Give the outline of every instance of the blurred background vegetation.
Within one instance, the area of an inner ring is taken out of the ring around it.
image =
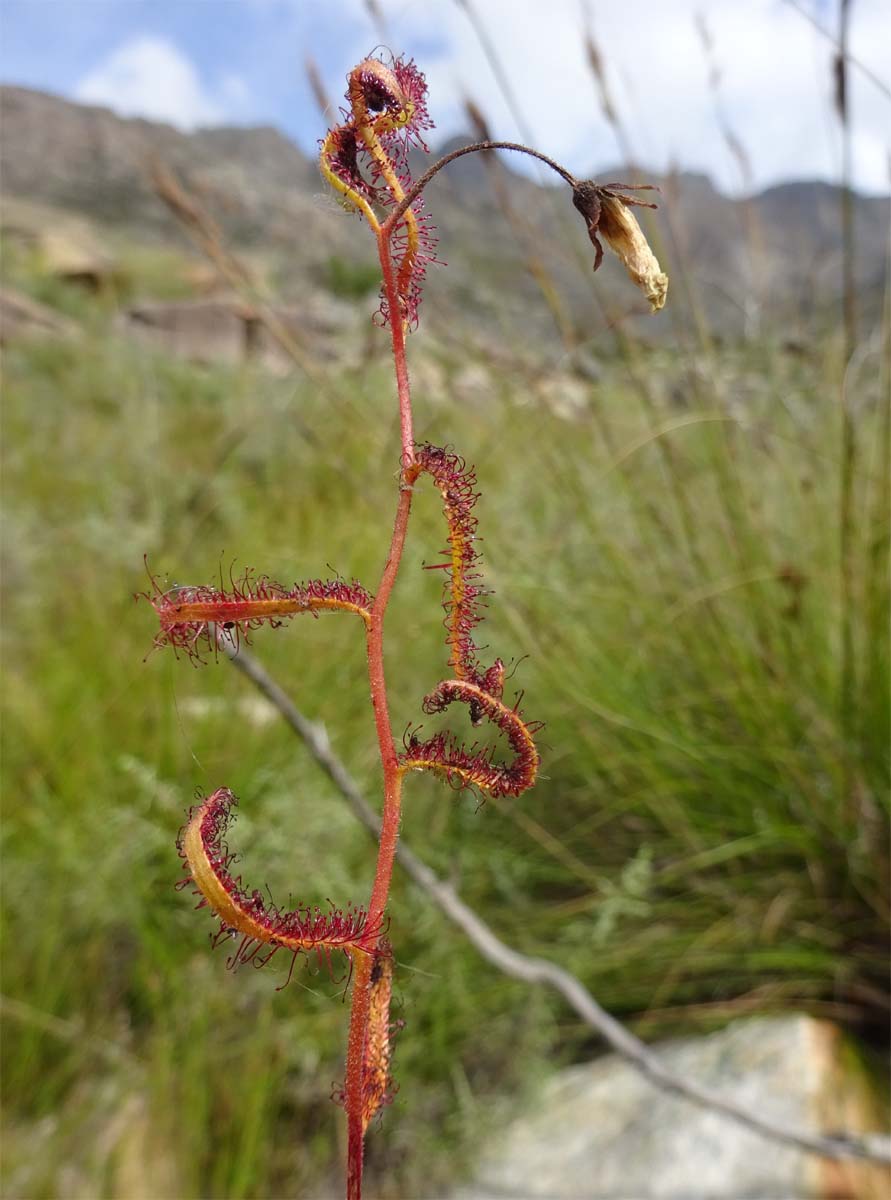
[[[872,292],[859,331],[840,328],[836,294],[745,334],[712,329],[675,246],[674,336],[642,337],[643,323],[602,316],[594,347],[538,283],[531,300],[563,330],[559,354],[535,356],[515,328],[474,333],[457,321],[461,292],[436,331],[411,345],[419,437],[455,447],[477,468],[486,583],[494,588],[482,639],[509,661],[528,716],[544,720],[542,781],[517,802],[478,802],[418,775],[407,792],[404,837],[514,947],[555,958],[643,1036],[710,1028],[739,1014],[795,1009],[835,1018],[880,1045],[887,1029],[889,357],[886,292]],[[286,962],[232,976],[207,944],[213,923],[172,886],[181,873],[173,842],[192,795],[226,784],[243,800],[234,836],[250,883],[308,903],[365,899],[374,850],[340,798],[277,717],[224,661],[199,668],[150,650],[154,613],[132,596],[147,586],[141,559],[172,583],[206,582],[247,564],[285,582],[336,571],[374,587],[389,541],[399,434],[385,339],[371,330],[287,373],[256,360],[196,362],[135,337],[120,315],[134,297],[179,300],[201,292],[183,244],[110,231],[119,272],[96,288],[49,271],[32,244],[6,240],[4,282],[66,320],[64,335],[10,341],[4,359],[4,972],[5,1195],[20,1197],[257,1197],[338,1193],[343,1131],[331,1094],[341,1078],[347,1009],[328,975],[301,968],[283,993]],[[400,1033],[394,1067],[401,1090],[368,1148],[373,1195],[420,1195],[447,1184],[542,1070],[588,1057],[601,1048],[556,998],[498,976],[397,871],[391,905]],[[372,801],[380,787],[361,638],[353,622],[310,618],[256,637],[255,651],[331,741]],[[396,729],[419,720],[421,696],[443,675],[440,575],[422,570],[444,543],[439,500],[432,488],[417,506],[389,622],[388,668]],[[328,249],[311,285],[365,314],[375,285],[366,261]]]

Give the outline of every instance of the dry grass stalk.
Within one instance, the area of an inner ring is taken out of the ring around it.
[[[266,300],[258,293],[258,284],[251,271],[226,247],[219,226],[187,190],[168,165],[156,155],[149,160],[150,174],[156,193],[173,215],[188,232],[195,243],[216,267],[222,276],[247,304],[251,315],[262,323],[296,365],[317,384],[331,391],[329,383],[316,363],[296,342],[284,324]]]
[[[317,63],[311,54],[307,53],[304,60],[305,71],[309,85],[315,101],[323,118],[327,122],[331,120],[336,110],[327,91],[319,68]]]

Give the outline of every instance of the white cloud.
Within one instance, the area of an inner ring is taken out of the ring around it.
[[[122,116],[140,116],[167,122],[187,130],[198,126],[222,123],[226,115],[224,107],[203,84],[192,62],[172,43],[160,37],[140,35],[125,42],[105,58],[78,83],[74,95],[80,101],[108,106]],[[228,94],[233,90],[230,81],[225,89]]]
[[[832,105],[831,44],[783,0],[636,0],[632,6],[587,0],[472,0],[514,91],[534,142],[578,173],[598,171],[623,157],[604,117],[585,56],[583,13],[588,13],[636,159],[658,171],[675,162],[685,169],[705,171],[724,190],[739,191],[743,179],[720,130],[696,21],[699,11],[705,16],[721,76],[721,103],[733,131],[747,151],[756,188],[792,178],[839,179],[841,137]],[[329,0],[325,6],[308,5],[304,0],[251,0],[259,28],[275,30],[274,53],[249,53],[208,80],[172,42],[148,34],[129,39],[79,82],[77,98],[107,104],[120,112],[165,119],[184,128],[247,117],[297,126],[309,148],[317,130],[297,112],[262,106],[261,96],[294,88],[302,54],[309,51],[319,60],[332,96],[342,95],[346,72],[379,38],[364,0]],[[462,5],[451,0],[377,0],[385,14],[388,44],[417,58],[428,79],[437,139],[468,130],[462,100],[468,94],[480,104],[497,136],[514,139],[520,134]],[[887,193],[891,101],[853,66],[850,71],[855,185],[868,190]],[[891,39],[891,6],[887,0],[860,0],[852,6],[851,49],[874,73],[888,81],[887,47]],[[827,24],[835,8],[806,0]]]
[[[632,7],[587,0],[585,6],[637,159],[660,170],[672,162],[708,173],[723,188],[738,191],[743,180],[720,130],[695,14],[702,12],[710,30],[721,75],[721,104],[749,156],[755,185],[761,187],[784,179],[810,177],[838,179],[841,140],[831,101],[831,45],[783,0],[637,0]],[[615,139],[603,116],[585,55],[581,0],[550,0],[545,9],[539,0],[476,0],[475,6],[495,47],[536,144],[582,173],[620,159]],[[514,139],[519,133],[466,15],[454,0],[429,0],[423,6],[403,0],[383,0],[395,45],[409,47],[435,37],[445,48],[436,59],[418,56],[431,87],[431,108],[442,135],[466,129],[461,97],[468,93],[483,107],[497,136]],[[891,101],[851,67],[856,184],[868,190],[887,191]],[[862,0],[852,8],[851,49],[882,78],[890,74],[880,48],[891,42],[891,9],[886,0]]]

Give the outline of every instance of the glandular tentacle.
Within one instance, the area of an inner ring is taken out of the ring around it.
[[[328,909],[307,905],[288,910],[279,909],[257,889],[249,890],[232,868],[237,858],[230,850],[226,838],[238,800],[228,788],[221,788],[193,807],[176,843],[188,873],[179,886],[192,886],[201,899],[199,907],[209,907],[221,923],[213,941],[214,947],[233,937],[240,938],[227,963],[232,969],[248,963],[263,967],[280,950],[290,951],[294,958],[314,952],[319,961],[331,967],[331,954],[341,951],[351,961],[355,954],[373,954],[382,935],[382,925],[371,925],[365,908],[350,905],[341,909],[330,903]]]
[[[541,727],[540,723],[524,721],[519,711],[508,706],[476,685],[463,680],[442,681],[424,700],[424,711],[429,714],[438,714],[457,701],[467,704],[472,711],[475,706],[481,717],[497,727],[505,736],[513,752],[513,758],[505,762],[497,760],[494,750],[473,745],[467,747],[449,732],[440,732],[422,741],[415,731],[407,734],[399,761],[401,771],[429,770],[442,776],[455,788],[474,787],[494,797],[518,796],[532,786],[537,775],[540,760],[533,736]]]
[[[263,625],[279,627],[300,613],[351,612],[369,624],[373,598],[357,581],[313,579],[288,586],[247,569],[238,579],[230,578],[226,587],[222,580],[220,585],[176,586],[164,589],[150,572],[152,590],[139,595],[151,603],[159,617],[159,629],[154,640],[155,647],[172,646],[175,652],[182,651],[199,663],[206,651],[216,652],[220,631],[236,646],[241,638],[250,641],[250,632]]]
[[[419,196],[399,214],[398,219],[387,225],[387,209],[399,209],[413,183],[408,164],[409,151],[414,147],[428,153],[423,134],[432,126],[426,103],[427,85],[413,60],[397,57],[387,62],[369,56],[349,73],[343,122],[330,131],[320,143],[320,165],[323,174],[348,206],[359,212],[376,234],[385,234],[386,252],[392,259],[399,311],[391,314],[389,299],[383,290],[377,316],[382,325],[397,319],[406,329],[415,327],[427,265],[437,262],[435,232]]]
[[[488,694],[500,700],[503,693],[504,665],[498,658],[485,670],[479,662],[473,632],[482,619],[482,608],[490,591],[483,584],[479,564],[477,522],[473,509],[479,497],[475,470],[458,455],[444,448],[423,444],[418,447],[415,461],[406,468],[405,479],[410,486],[423,474],[429,474],[442,497],[444,514],[448,530],[445,561],[431,565],[428,569],[443,569],[448,573],[444,593],[446,640],[449,650],[449,665],[456,677],[475,684]],[[479,723],[476,714],[472,711],[474,723]]]

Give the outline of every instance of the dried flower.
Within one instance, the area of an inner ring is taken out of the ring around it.
[[[664,306],[668,288],[668,276],[663,272],[636,219],[629,210],[630,206],[653,208],[657,206],[621,192],[616,189],[645,190],[657,190],[651,185],[633,185],[618,183],[599,185],[590,180],[578,182],[573,189],[573,204],[585,219],[590,239],[595,248],[594,271],[599,268],[603,255],[603,248],[598,235],[602,235],[623,263],[631,278],[647,297],[652,312],[657,312]]]

